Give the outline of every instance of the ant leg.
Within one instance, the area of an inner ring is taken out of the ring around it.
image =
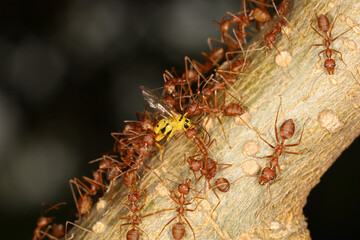
[[[336,37],[332,39],[331,38],[331,42],[335,41],[335,40],[344,34],[351,30],[353,28],[349,28],[349,29],[342,33]]]
[[[319,60],[315,63],[319,63],[322,59],[321,58],[321,53],[325,52],[327,49],[324,50],[319,52],[318,54]]]
[[[36,239],[39,239],[40,240],[46,237],[46,236],[50,238],[50,239],[54,239],[55,238],[51,236],[48,232],[51,228],[51,226],[48,226],[46,230],[44,231],[40,230],[40,233],[43,234]],[[56,237],[55,239],[57,239]]]
[[[209,187],[213,192],[218,200],[218,202],[214,208],[211,212],[210,216],[212,216],[217,207],[220,205],[221,201],[220,197],[218,195],[215,190],[211,185],[209,181]]]
[[[69,182],[71,190],[75,203],[78,213],[80,213],[78,205],[78,202],[73,186],[74,183],[77,187],[78,188],[77,184],[74,180],[70,179],[72,180],[69,180]],[[79,221],[81,218],[81,214],[79,214]],[[79,188],[78,190],[80,191]]]
[[[293,44],[290,37],[289,38],[288,34],[284,31],[281,32],[284,33],[291,45],[293,45]],[[281,27],[281,29],[282,29],[282,28]]]
[[[204,198],[201,198],[197,197],[198,196],[200,192],[196,195],[196,197],[194,197],[191,201],[191,203],[190,202],[190,201],[187,203],[183,205],[189,205],[194,201],[192,200],[197,198],[201,199],[203,199],[197,203],[194,209],[184,209],[184,211],[188,211],[193,212],[197,210],[195,209],[197,209],[199,205],[202,201]]]
[[[122,230],[121,229],[123,226],[132,225],[135,223],[123,223],[125,224],[121,224],[119,228],[120,235],[121,237]],[[131,217],[128,219],[133,219]]]
[[[197,192],[197,195],[191,199],[191,200],[184,204],[184,205],[188,205],[192,204],[195,200],[196,199],[201,199],[201,201],[199,202],[198,203],[195,208],[196,209],[200,202],[205,198],[201,197],[198,197],[198,196],[201,192],[202,190],[198,192],[195,190],[193,190]],[[205,181],[205,185],[206,183],[208,181]]]
[[[317,46],[322,46],[325,44],[312,44],[307,51],[302,57],[302,58],[305,57],[312,47]]]
[[[257,157],[255,155],[255,158],[261,159],[268,158],[272,158],[275,156],[273,155],[267,155],[269,156]]]
[[[92,233],[94,232],[90,230],[80,226],[81,225],[78,225],[69,221],[66,221],[65,228],[65,240],[69,240],[73,238],[74,238],[74,234],[72,234],[72,235],[69,239],[67,236],[67,228],[68,224],[70,224],[83,230],[90,233]]]
[[[230,150],[232,148],[226,136],[225,130],[223,126],[222,122],[218,116],[216,116],[221,126],[224,136],[225,139],[229,147]]]
[[[256,132],[260,138],[272,148],[274,149],[276,148],[272,145],[261,136],[257,129],[255,129]]]
[[[277,179],[271,183],[270,184],[270,185],[280,180],[281,178],[281,171],[280,166],[281,165],[277,164],[277,168],[279,176],[278,179]]]
[[[66,202],[61,202],[49,208],[44,211],[44,214],[54,209],[57,210],[59,209],[59,206],[66,205]]]
[[[214,50],[213,49],[211,42],[215,42],[226,45],[224,42],[217,39],[212,38],[208,38],[207,41],[210,51]]]
[[[203,75],[198,69],[196,66],[197,65],[193,63],[189,57],[185,56],[184,59],[185,62],[186,80],[189,81],[189,75],[187,66],[187,62],[189,62],[189,63],[196,71],[206,82],[206,78]],[[198,87],[200,84],[198,79],[198,81]]]
[[[192,231],[193,232],[194,240],[196,240],[195,234],[194,230],[189,222],[186,218],[187,217],[183,216],[184,219]]]
[[[331,38],[331,33],[335,23],[339,15],[340,10],[340,6],[339,5],[336,16],[333,22],[329,31],[330,35]]]
[[[137,226],[134,227],[137,229],[147,236],[147,239],[150,239],[148,234],[142,230],[142,229]]]
[[[166,224],[165,225],[157,236],[156,239],[158,239],[159,238],[161,234],[168,225],[179,216],[176,216],[173,218]]]
[[[331,51],[338,53],[340,56],[340,60],[346,65],[347,65],[344,61],[342,55],[342,53],[338,51],[333,49],[328,49]]]
[[[307,95],[302,101],[306,101],[309,97],[312,90],[316,82],[322,75],[323,74],[324,74],[324,72],[320,74],[321,75],[317,78],[315,80],[313,83],[309,92]]]
[[[178,180],[180,181],[178,182],[182,182],[182,180],[173,173],[171,172],[167,172],[174,177]],[[167,179],[170,181],[179,185],[179,183],[177,182],[171,181],[173,180]]]
[[[213,173],[214,175],[226,169],[231,167],[233,165],[231,164],[217,164],[218,166],[223,165],[227,166],[225,167],[224,167],[220,169],[219,169]]]
[[[202,54],[204,58],[208,59],[210,61],[215,65],[218,67],[220,67],[220,65],[207,54],[204,52],[200,53]]]
[[[163,209],[156,212],[145,215],[140,218],[144,218],[150,216],[155,215],[162,212],[175,210],[178,208],[173,208],[169,209]]]
[[[279,112],[281,107],[282,101],[281,95],[279,96],[280,100],[279,106],[278,108],[276,117],[275,122],[275,126],[274,124],[275,128],[275,134],[277,143],[279,146],[279,140],[277,128],[277,124]]]
[[[304,150],[300,152],[293,152],[287,151],[283,151],[283,153],[290,154],[298,155],[302,155],[302,154]]]
[[[272,199],[271,191],[270,188],[270,184],[268,184],[268,189],[270,197],[270,201],[267,203],[266,203],[264,207],[260,210],[259,211],[256,215],[257,218],[261,212],[271,203]]]
[[[300,32],[289,22],[287,18],[283,16],[283,18],[296,32],[304,38],[306,37]]]

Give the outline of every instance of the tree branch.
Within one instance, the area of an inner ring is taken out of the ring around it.
[[[269,202],[269,193],[267,187],[259,185],[257,179],[252,177],[245,177],[233,184],[227,193],[218,192],[221,202],[216,211],[217,218],[211,219],[210,212],[217,202],[217,198],[212,191],[207,191],[207,199],[203,201],[195,212],[184,213],[195,231],[197,239],[309,239],[310,235],[303,213],[303,209],[310,191],[317,184],[324,173],[360,133],[360,116],[357,109],[360,105],[360,87],[354,80],[350,72],[338,69],[333,76],[328,75],[323,68],[317,69],[315,64],[318,60],[317,52],[323,51],[324,47],[314,47],[303,57],[311,44],[322,43],[323,39],[310,28],[310,24],[315,17],[314,11],[326,14],[331,21],[335,16],[337,7],[341,5],[341,12],[331,34],[336,36],[349,28],[351,21],[360,23],[360,5],[352,1],[296,1],[288,17],[292,25],[306,37],[304,39],[292,29],[290,34],[292,46],[284,35],[275,45],[281,51],[288,51],[293,58],[289,68],[280,68],[275,61],[277,51],[254,51],[249,54],[251,65],[245,72],[249,76],[240,76],[234,86],[241,94],[251,116],[250,124],[261,132],[272,144],[276,143],[274,132],[274,122],[279,103],[279,94],[283,97],[277,127],[286,119],[293,119],[296,126],[295,134],[288,144],[295,143],[300,136],[303,124],[308,118],[301,144],[288,151],[299,152],[306,148],[311,150],[300,155],[283,154],[279,160],[283,177],[271,186],[272,202],[256,217],[257,213]],[[265,156],[271,154],[272,149],[258,137],[256,133],[245,126],[235,125],[233,117],[222,117],[226,133],[233,148],[229,149],[224,140],[222,132],[218,122],[210,132],[211,136],[217,139],[218,147],[211,147],[212,158],[221,163],[232,164],[232,167],[220,172],[217,177],[225,177],[231,182],[244,174],[241,167],[242,163],[249,158],[242,153],[244,141],[251,140],[258,142],[261,148],[259,156]],[[120,237],[119,225],[126,222],[117,218],[129,215],[129,210],[122,206],[128,199],[124,197],[98,210],[94,207],[88,219],[82,222],[82,226],[89,229],[100,220],[106,227],[102,233],[98,234],[86,232],[76,227],[68,235],[78,239],[125,239],[126,233],[132,227],[124,227]],[[171,172],[184,180],[188,173],[188,164],[184,165],[183,156],[194,147],[193,142],[182,136],[179,140],[168,142],[164,148],[163,162],[157,155],[147,160],[146,164],[157,171],[161,177],[175,179],[165,172]],[[178,207],[168,196],[161,197],[156,190],[160,183],[159,179],[151,172],[143,172],[138,189],[146,187],[147,199],[146,205],[139,215],[145,215],[163,209]],[[358,25],[330,45],[342,53],[346,66],[339,60],[339,54],[333,54],[338,65],[342,69],[351,70],[358,79],[358,74],[355,67],[359,65],[360,56],[348,41],[359,42]],[[143,218],[139,227],[154,240],[165,224],[177,214],[174,210]],[[115,185],[116,197],[122,194],[126,191],[121,179]],[[171,227],[175,221],[163,231],[160,239],[171,239]],[[183,239],[193,239],[191,229],[185,224],[186,233]],[[263,168],[269,165],[268,159],[255,159]],[[302,101],[310,90],[312,83],[319,77],[307,101]],[[191,187],[200,190],[204,184],[202,180]],[[166,180],[168,187],[175,190],[176,185]],[[263,46],[262,37],[258,38],[258,47]],[[141,239],[147,238],[142,234]],[[321,59],[320,66],[324,65]]]

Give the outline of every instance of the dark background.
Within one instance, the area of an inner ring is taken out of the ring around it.
[[[236,12],[240,10],[240,1],[209,0],[123,1],[106,0],[46,1],[25,1],[1,1],[0,6],[0,189],[1,239],[30,239],[40,213],[40,202],[55,203],[65,201],[69,203],[69,208],[75,208],[68,183],[69,178],[91,175],[91,166],[87,163],[111,149],[113,141],[109,132],[121,130],[123,120],[137,119],[134,111],[143,109],[144,103],[138,88],[141,84],[151,88],[161,87],[163,71],[173,66],[177,69],[182,70],[184,55],[201,60],[200,51],[207,51],[206,37],[219,37],[218,26],[210,21],[220,19],[226,10]],[[333,165],[310,195],[305,211],[313,239],[344,239],[357,236],[359,222],[359,152],[360,143],[358,139]],[[68,212],[66,206],[62,212]]]

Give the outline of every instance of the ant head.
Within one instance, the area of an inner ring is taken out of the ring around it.
[[[202,112],[201,111],[199,104],[195,103],[192,103],[189,107],[188,105],[187,112],[187,113],[189,116],[198,115]]]
[[[148,145],[151,146],[155,143],[155,136],[156,138],[155,134],[151,133],[147,134],[146,134],[143,139],[143,142]]]
[[[334,70],[336,65],[335,60],[331,59],[327,59],[326,61],[325,59],[324,65],[329,75],[333,75],[334,74]]]
[[[164,87],[165,91],[169,94],[173,94],[175,91],[175,87],[174,80],[169,81],[165,82]]]
[[[213,94],[213,90],[212,92],[211,89],[209,87],[205,87],[201,92],[201,95],[204,100],[208,100]]]
[[[259,180],[259,184],[262,185],[263,185],[274,179],[276,175],[275,171],[268,167],[265,167],[262,172]]]
[[[201,168],[201,161],[196,160],[194,157],[189,157],[190,159],[190,169],[195,172],[199,171]]]
[[[37,224],[38,227],[43,227],[47,225],[52,221],[53,217],[46,217],[42,216],[38,219]]]
[[[287,119],[289,120],[284,121],[282,125],[280,127],[280,137],[283,139],[290,139],[294,134],[295,129],[295,125],[292,119]]]
[[[220,32],[221,30],[224,34],[230,29],[231,25],[231,21],[230,20],[226,20],[224,21],[219,23],[220,25]]]
[[[151,130],[152,132],[153,128],[153,125],[151,120],[149,119],[143,119],[140,123],[140,127],[144,130]]]
[[[266,45],[270,51],[272,48],[272,47],[274,44],[277,38],[277,35],[274,33],[267,33],[265,37]]]
[[[188,195],[190,191],[190,187],[191,181],[190,179],[186,179],[185,182],[179,185],[178,190],[180,194]]]
[[[195,129],[190,129],[186,130],[185,134],[187,138],[191,139],[192,138],[196,136],[196,134],[197,134]]]
[[[140,192],[136,190],[135,190],[131,192],[130,193],[128,196],[128,198],[129,202],[133,202],[131,203],[137,202],[140,197]]]

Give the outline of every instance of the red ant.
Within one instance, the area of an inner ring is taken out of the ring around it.
[[[217,82],[213,88],[203,88],[202,95],[204,106],[198,103],[194,103],[190,109],[195,111],[193,112],[189,112],[189,116],[200,111],[204,113],[209,113],[205,126],[209,120],[212,114],[214,114],[218,120],[222,128],[223,133],[226,141],[230,149],[231,148],[230,144],[227,139],[223,125],[219,115],[228,116],[241,116],[245,111],[239,104],[235,103],[231,103],[225,106],[225,100],[226,94],[223,95],[223,99],[222,106],[218,108],[217,98],[215,94],[214,99],[214,107],[209,106],[207,100],[212,96],[213,91],[216,95],[217,90],[225,90],[224,84]],[[241,103],[241,101],[231,94],[227,92],[229,95]],[[245,121],[244,123],[251,129],[251,128]],[[211,79],[215,81],[217,80]]]
[[[193,64],[198,68],[195,69],[199,70],[200,73],[205,74],[207,73],[216,66],[221,66],[217,63],[219,62],[223,59],[225,55],[225,51],[224,48],[219,47],[214,49],[213,49],[209,55],[203,52],[202,53],[206,60],[205,64],[202,64],[195,60],[193,60]]]
[[[62,224],[56,225],[53,226],[53,232],[56,226],[55,234],[54,236],[53,236],[47,233],[51,227],[49,224],[51,223],[54,218],[55,217],[45,217],[44,214],[54,209],[56,209],[57,210],[59,206],[67,204],[65,202],[61,202],[49,208],[40,214],[43,215],[38,219],[37,224],[37,226],[34,232],[33,240],[40,240],[47,236],[50,238],[56,238],[56,240],[58,235],[59,237],[58,230],[60,230],[58,226],[62,225],[63,226]],[[47,225],[48,227],[45,231],[45,233],[43,230]]]
[[[285,151],[284,149],[288,147],[292,147],[300,145],[301,141],[303,135],[304,127],[308,119],[305,122],[299,138],[298,143],[294,144],[285,144],[285,140],[291,139],[294,134],[295,130],[295,124],[293,120],[289,119],[283,122],[283,123],[280,127],[280,131],[277,130],[277,125],[278,117],[281,105],[281,96],[280,98],[280,103],[278,108],[274,126],[275,130],[276,143],[277,143],[276,147],[275,147],[262,137],[260,133],[256,131],[259,137],[267,144],[274,149],[274,154],[266,156],[259,158],[272,158],[270,161],[270,168],[264,168],[264,170],[260,177],[259,182],[260,185],[263,185],[267,183],[275,177],[275,168],[277,168],[280,176],[277,180],[271,183],[272,184],[277,181],[281,178],[281,174],[280,167],[278,163],[279,156],[283,153],[299,155],[304,151],[309,149],[304,149],[300,152],[295,152]],[[281,143],[279,140],[279,136],[282,138]]]
[[[176,210],[178,213],[177,215],[168,221],[157,236],[156,239],[158,239],[166,227],[177,218],[180,220],[173,226],[172,230],[172,234],[175,239],[180,239],[184,236],[185,232],[185,227],[181,220],[182,218],[193,232],[194,240],[196,240],[195,233],[193,228],[188,220],[184,214],[187,210],[188,211],[192,212],[196,210],[201,201],[197,203],[196,207],[193,209],[185,209],[184,206],[190,205],[196,198],[203,199],[202,197],[198,197],[199,193],[193,198],[189,201],[186,201],[186,196],[190,193],[190,189],[191,180],[187,178],[184,182],[180,183],[175,182],[169,179],[168,180],[177,184],[178,184],[178,191],[180,194],[180,196],[177,200],[174,196],[170,195],[170,197],[175,203],[180,206],[177,208],[163,209],[152,214],[152,215],[167,211],[172,211]],[[172,193],[174,191],[171,191],[160,177],[156,174],[155,174],[169,191]],[[174,174],[171,175],[175,176]]]
[[[338,53],[340,55],[340,59],[346,66],[346,64],[343,60],[342,53],[339,51],[330,48],[331,43],[352,29],[353,28],[350,28],[334,38],[331,37],[331,32],[337,19],[338,15],[338,13],[334,20],[330,28],[330,22],[327,16],[326,16],[322,14],[318,17],[316,11],[315,13],[319,30],[324,33],[322,34],[317,30],[313,27],[313,21],[310,25],[311,28],[319,35],[324,39],[324,43],[314,44],[311,45],[307,51],[304,56],[309,52],[312,47],[317,46],[325,46],[326,49],[323,50],[318,53],[319,60],[318,62],[322,61],[321,60],[321,56],[320,55],[325,52],[326,58],[324,62],[324,67],[326,68],[327,72],[329,75],[333,75],[335,70],[336,64],[334,59],[332,59],[332,52]],[[309,96],[313,87],[322,74],[313,82],[313,83],[311,88],[306,98],[305,97],[306,100]],[[353,72],[349,71],[352,75],[357,84],[360,84],[352,73]],[[338,12],[339,12],[340,8],[339,6]],[[346,69],[342,69],[340,70],[344,70]]]
[[[281,54],[279,50],[274,46],[276,39],[277,41],[277,36],[276,34],[280,32],[285,25],[290,22],[286,19],[286,16],[291,8],[290,1],[291,0],[283,0],[276,8],[274,1],[272,0],[272,2],[277,13],[280,19],[277,23],[275,21],[272,30],[265,35],[265,45],[269,48],[267,49],[271,50],[273,46],[278,52],[280,54]],[[286,37],[289,39],[290,43],[291,41],[287,34],[285,33]],[[304,37],[301,33],[297,32],[300,34]]]
[[[206,146],[204,142],[204,141],[197,137],[197,134],[195,129],[189,129],[185,132],[185,136],[189,139],[192,139],[200,152],[205,156],[209,155],[208,150],[208,148],[213,144],[211,143],[216,142],[216,139],[211,140],[211,142],[209,138],[209,142]],[[209,137],[210,139],[210,135],[208,133]],[[206,129],[205,131],[207,132]]]
[[[81,216],[87,213],[88,218],[90,214],[90,209],[92,206],[92,200],[90,196],[88,195],[95,195],[96,191],[88,187],[80,180],[76,178],[75,177],[73,181],[72,179],[69,181],[71,190],[73,195],[76,207],[78,211],[79,217],[79,221],[81,218]],[[81,198],[77,199],[75,192],[73,188],[74,183]],[[85,192],[83,195],[80,189],[80,188]]]
[[[127,204],[123,203],[123,204],[128,210],[132,212],[132,216],[121,217],[118,219],[128,220],[132,220],[132,222],[130,223],[125,223],[120,225],[120,236],[121,234],[121,228],[124,226],[128,225],[132,225],[132,229],[129,230],[126,235],[126,239],[129,240],[135,239],[139,239],[139,234],[137,230],[141,231],[143,233],[149,238],[148,234],[138,227],[140,219],[150,216],[155,214],[149,214],[142,216],[141,217],[137,215],[137,212],[142,210],[144,208],[146,201],[146,193],[145,188],[138,191],[136,189],[132,189],[130,193],[128,195],[128,199],[131,204]],[[144,203],[145,204],[140,207],[138,207],[136,203],[137,203],[141,196],[142,195],[144,195]]]
[[[239,43],[244,42],[246,43],[246,36],[245,29],[250,26],[250,21],[255,19],[256,21],[263,22],[267,22],[271,20],[271,16],[265,9],[257,7],[251,10],[248,15],[246,7],[246,1],[242,0],[244,12],[243,16],[242,14],[237,15],[232,13],[228,11],[226,12],[218,23],[220,27],[219,29],[221,32],[221,41],[224,41],[224,37],[227,41],[232,38],[228,35],[228,31],[233,23],[237,25],[238,30],[234,32],[234,36],[235,35]],[[230,20],[224,20],[227,15],[230,15]],[[267,5],[268,4],[260,3],[263,5]]]
[[[256,131],[259,137],[268,145],[275,150],[273,155],[265,156],[259,158],[271,158],[270,163],[270,167],[265,167],[262,171],[261,175],[259,178],[259,184],[263,186],[267,183],[269,183],[268,188],[269,186],[270,201],[259,211],[257,215],[271,202],[271,197],[270,186],[281,179],[281,173],[280,166],[278,162],[279,157],[283,153],[299,155],[304,151],[309,149],[304,149],[300,152],[295,152],[285,151],[284,149],[288,147],[292,147],[300,145],[303,134],[304,128],[305,130],[305,125],[308,120],[308,118],[305,122],[299,138],[298,143],[292,144],[285,144],[285,140],[291,139],[294,134],[295,130],[295,124],[292,119],[289,119],[283,122],[283,123],[280,127],[280,132],[277,131],[277,123],[279,112],[281,105],[281,96],[280,98],[280,102],[276,117],[274,126],[275,130],[275,134],[277,145],[275,147],[266,140]],[[275,168],[277,168],[279,176],[274,182],[276,175]],[[281,138],[281,143],[279,140],[279,134]],[[268,182],[273,181],[270,183]]]
[[[55,237],[59,239],[62,239],[65,235],[65,228],[64,224],[54,224],[52,228],[52,235]]]
[[[195,157],[199,155],[193,155],[195,156],[190,156],[188,160],[187,161],[185,155],[184,158],[189,164],[190,166],[191,171],[192,170],[196,181],[198,181],[204,176],[205,180],[204,185],[204,192],[206,192],[206,183],[208,183],[209,187],[213,192],[218,200],[218,202],[212,211],[211,214],[214,212],[221,202],[221,200],[218,195],[215,191],[213,186],[211,185],[210,180],[214,178],[216,174],[232,166],[231,164],[221,164],[206,156],[205,156],[200,160],[196,160]],[[229,181],[225,178],[220,178],[218,179],[214,179],[215,181],[215,186],[218,190],[222,192],[226,192],[230,189],[230,185]],[[196,176],[196,172],[197,172],[200,171],[201,175],[198,179]],[[219,165],[227,167],[225,167],[218,169]]]

